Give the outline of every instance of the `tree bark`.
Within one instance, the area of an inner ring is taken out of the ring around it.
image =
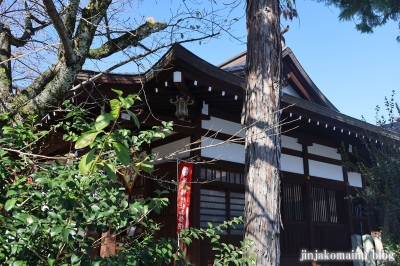
[[[279,9],[279,0],[247,0],[246,12],[248,37],[247,46],[246,84],[243,111],[242,124],[246,127],[245,158],[246,189],[245,196],[245,225],[244,237],[253,240],[255,246],[247,251],[256,255],[257,260],[256,265],[279,265],[280,261],[280,158],[281,152],[279,119],[280,121],[281,77],[281,43]]]
[[[99,1],[91,0],[82,11],[82,17],[73,33],[76,22],[73,17],[77,14],[77,1],[73,1],[66,11],[66,17],[65,22],[61,21],[55,9],[53,1],[47,0],[45,2],[49,14],[53,21],[61,40],[62,44],[59,49],[59,60],[52,65],[48,70],[39,75],[33,83],[25,89],[22,93],[18,94],[8,106],[10,114],[17,120],[21,120],[30,115],[38,115],[38,119],[44,117],[48,112],[59,104],[71,92],[70,90],[77,76],[85,62],[86,58],[95,58],[99,59],[104,58],[130,46],[136,46],[142,40],[146,38],[153,33],[158,32],[166,28],[168,24],[152,21],[148,21],[144,23],[135,30],[130,31],[120,37],[107,42],[99,48],[95,49],[90,49],[97,26],[104,17],[112,1],[108,0]]]
[[[3,113],[8,111],[7,104],[11,101],[12,97],[12,89],[11,84],[12,80],[11,69],[11,61],[9,61],[11,55],[10,30],[6,25],[0,24],[0,95],[2,96],[0,99],[0,112]]]

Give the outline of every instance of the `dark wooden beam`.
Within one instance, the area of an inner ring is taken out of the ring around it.
[[[244,138],[240,137],[234,136],[220,132],[218,132],[211,130],[205,129],[201,129],[201,132],[202,136],[213,138],[219,140],[225,141],[231,138],[233,141],[237,141],[235,143],[240,145],[244,145]]]
[[[291,80],[295,85],[298,89],[299,88],[302,93],[309,101],[313,102],[317,102],[308,92],[304,86],[302,84],[297,78],[293,72],[291,72],[287,74],[287,77],[289,81]]]
[[[190,99],[194,100],[194,98],[191,92],[186,84],[186,80],[184,76],[183,77],[183,73],[179,71],[181,76],[181,80],[180,82],[176,82],[174,81],[175,86],[176,86],[181,94],[187,97],[190,97]]]
[[[162,146],[169,143],[182,139],[188,137],[188,135],[180,133],[175,133],[177,134],[170,135],[162,139],[159,139],[151,143],[151,147],[152,149],[158,147]]]
[[[309,250],[314,250],[315,247],[314,232],[313,213],[312,215],[313,209],[312,202],[313,202],[311,190],[309,171],[308,156],[308,147],[306,144],[302,144],[303,158],[303,163],[304,175],[306,179],[305,183],[306,201],[307,206],[305,207],[307,220],[309,241]]]
[[[230,113],[216,109],[217,108],[215,105],[216,108],[211,108],[214,107],[214,106],[210,105],[209,106],[209,110],[208,114],[211,116],[217,117],[222,119],[237,123],[241,123],[241,119],[240,115],[235,115],[234,113]]]

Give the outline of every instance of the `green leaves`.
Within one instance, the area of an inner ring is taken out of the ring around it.
[[[97,205],[95,204],[91,206],[91,210],[95,212],[98,212],[100,209],[101,208]]]
[[[4,206],[5,211],[10,211],[14,206],[17,201],[17,200],[18,199],[15,198],[11,199],[7,200],[7,201]]]
[[[19,192],[15,190],[8,190],[6,196],[7,197],[19,194]]]
[[[153,172],[154,168],[154,165],[151,164],[146,162],[142,162],[141,165],[142,170],[148,173],[149,173]]]
[[[117,119],[119,116],[121,107],[121,103],[120,101],[116,99],[112,99],[111,101],[110,99],[111,112],[110,112],[113,117],[113,119]]]
[[[98,116],[95,122],[95,127],[97,131],[99,131],[103,129],[109,125],[110,121],[111,121],[115,118],[109,113],[105,113],[99,116]]]
[[[111,90],[118,94],[118,96],[122,96],[123,92],[121,90],[117,90],[112,88]]]
[[[129,110],[126,111],[129,113],[133,120],[137,128],[140,128],[140,123],[137,117],[134,113]]]
[[[74,265],[80,265],[81,258],[80,258],[75,254],[74,253],[71,257],[71,264]]]
[[[62,130],[66,132],[65,140],[75,142],[75,148],[80,150],[78,156],[67,156],[67,160],[60,159],[53,163],[45,163],[32,156],[33,164],[23,158],[10,158],[6,152],[0,151],[0,180],[13,180],[0,188],[2,197],[0,201],[0,231],[5,233],[0,236],[0,265],[122,265],[168,265],[176,261],[176,265],[188,265],[183,251],[179,250],[175,239],[158,239],[154,237],[161,226],[148,217],[151,212],[161,213],[162,209],[168,205],[169,199],[163,194],[167,191],[154,191],[156,196],[139,201],[133,200],[129,202],[126,198],[126,187],[118,181],[118,174],[124,168],[140,172],[152,173],[154,166],[148,161],[155,157],[150,154],[140,158],[142,142],[150,142],[154,137],[162,138],[172,130],[172,122],[166,122],[150,130],[135,131],[116,127],[115,124],[122,111],[129,113],[135,126],[139,129],[140,123],[135,114],[129,110],[139,98],[135,95],[129,95],[124,98],[121,91],[115,91],[118,95],[117,99],[110,101],[111,113],[104,113],[95,118],[86,116],[87,112],[69,104],[70,114],[68,120],[63,122]],[[125,235],[127,239],[124,245],[127,251],[121,251],[118,255],[105,258],[89,256],[93,249],[92,243],[101,244],[98,239],[91,238],[88,232],[100,234],[109,231],[118,235]],[[31,130],[28,126],[22,124],[16,127],[6,126],[7,137],[1,136],[0,147],[9,142],[17,148],[28,147],[31,142],[37,140],[42,133]],[[139,226],[143,229],[140,238],[126,235],[127,230]],[[185,243],[191,243],[193,238],[201,237],[202,232],[184,236]],[[35,183],[27,184],[27,177],[32,177]],[[212,235],[209,230],[206,236]]]
[[[134,100],[130,98],[128,98],[118,97],[123,107],[126,107],[124,108],[128,109],[134,104]]]
[[[63,229],[62,227],[61,234],[64,242],[68,242],[69,240],[69,236],[71,235],[75,235],[75,231],[73,229],[66,227],[64,227]]]
[[[117,142],[113,142],[113,147],[116,154],[120,162],[124,165],[128,165],[130,161],[130,154],[128,149],[122,144]]]
[[[63,226],[58,225],[54,227],[53,227],[50,232],[50,234],[52,237],[56,235],[59,235],[61,232],[63,228]]]
[[[78,138],[75,145],[75,149],[81,149],[85,147],[90,145],[101,131],[94,130],[90,130],[92,131],[85,132],[82,136]]]
[[[118,177],[115,172],[115,168],[114,165],[110,164],[105,164],[104,167],[106,170],[107,174],[110,179],[115,181],[116,179],[117,181]]]
[[[90,170],[93,166],[95,159],[95,151],[93,148],[91,151],[83,156],[79,164],[79,168],[80,172],[84,175],[88,174]]]

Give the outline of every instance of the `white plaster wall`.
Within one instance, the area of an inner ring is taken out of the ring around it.
[[[209,147],[201,150],[201,156],[212,158],[217,158],[218,160],[222,160],[239,163],[244,164],[245,156],[245,150],[244,145],[237,144],[233,143],[224,143],[214,147]],[[224,141],[208,138],[202,137],[203,142],[202,142],[201,146],[204,147],[211,145],[215,145],[220,143]]]
[[[282,135],[281,137],[282,141],[282,147],[283,147],[299,151],[302,151],[302,145],[298,143],[297,142],[297,138],[290,137]]]
[[[296,97],[301,99],[301,97],[294,89],[290,84],[287,84],[287,86],[283,88],[283,93],[285,93]]]
[[[353,172],[349,172],[348,175],[348,177],[349,185],[355,187],[362,187],[362,181],[361,174]]]
[[[241,130],[241,125],[238,123],[231,122],[229,121],[214,117],[210,117],[210,120],[202,120],[202,128],[205,129],[215,131],[219,131],[226,134],[233,135],[237,133],[237,132]],[[244,137],[245,133],[243,129],[239,134],[235,135],[238,137]]]
[[[284,171],[296,173],[300,174],[304,174],[303,159],[303,158],[285,154],[281,154],[281,170]]]
[[[184,149],[186,145],[190,143],[190,137],[188,137],[183,139],[166,144],[152,149],[152,152],[157,153],[158,153],[158,158],[161,158],[168,155],[172,152],[177,150]],[[174,156],[174,158],[184,158],[189,156],[190,155],[189,151],[181,154]],[[161,161],[159,162],[156,160],[155,164],[160,163],[161,163]],[[187,149],[191,148],[188,145]]]
[[[313,176],[330,179],[339,181],[343,181],[343,176],[342,167],[340,166],[316,161],[312,160],[309,160],[309,171],[311,176]]]
[[[321,156],[339,160],[341,160],[341,156],[337,151],[337,149],[314,143],[313,145],[308,147],[308,152],[312,154],[319,155]]]

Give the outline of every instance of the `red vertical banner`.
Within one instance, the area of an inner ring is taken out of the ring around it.
[[[177,231],[178,235],[183,229],[189,228],[189,217],[190,201],[192,177],[193,165],[190,163],[186,163],[180,162],[178,165],[178,180],[177,203]]]

